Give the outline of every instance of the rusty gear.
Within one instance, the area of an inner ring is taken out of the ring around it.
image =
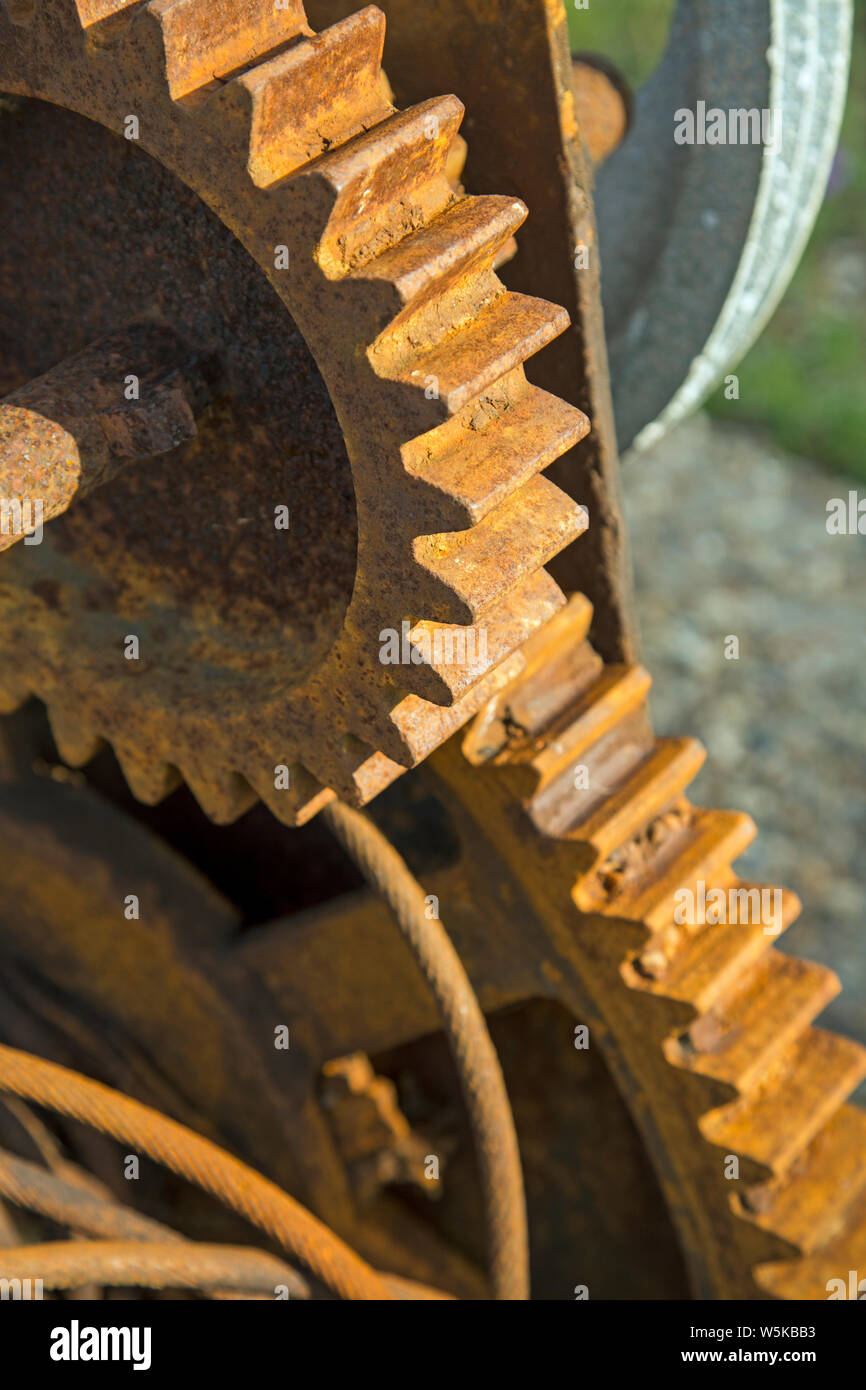
[[[3,19],[0,88],[51,102],[128,135],[215,210],[263,270],[285,306],[287,336],[297,324],[324,379],[346,442],[357,532],[351,597],[330,632],[315,631],[303,670],[293,669],[291,619],[270,581],[263,590],[253,575],[266,539],[246,533],[247,563],[227,549],[214,603],[201,590],[195,564],[211,567],[215,520],[208,484],[215,451],[231,447],[213,422],[193,443],[133,469],[47,528],[43,546],[10,551],[3,568],[3,700],[8,711],[33,692],[46,702],[63,757],[80,766],[109,740],[137,797],[155,803],[183,777],[212,819],[229,822],[258,795],[289,824],[306,819],[335,792],[358,803],[366,801],[459,728],[520,666],[519,644],[564,602],[542,565],[586,527],[585,511],[538,474],[589,429],[583,414],[526,383],[521,363],[567,326],[563,309],[504,289],[492,266],[526,215],[519,200],[455,193],[447,166],[463,111],[449,96],[400,112],[390,105],[380,65],[385,17],[372,6],[314,36],[299,3],[157,0],[143,6],[111,0],[66,0]],[[234,494],[260,527],[283,501],[278,466],[260,489],[268,438],[258,429],[239,454]],[[131,560],[118,557],[109,537],[130,514],[138,520]],[[11,394],[3,412],[14,417],[8,448],[21,446],[20,408],[34,397],[29,388]],[[393,667],[380,661],[382,641],[394,632],[410,659]],[[138,659],[123,660],[127,637],[141,638]],[[58,425],[63,439],[72,428],[69,407]],[[327,538],[317,561],[327,577]]]
[[[545,932],[538,953],[548,990],[593,1024],[624,1094],[634,1096],[645,1141],[655,1154],[698,1297],[742,1297],[752,1282],[775,1298],[825,1299],[827,1274],[862,1266],[866,1241],[863,1200],[866,1114],[845,1102],[866,1075],[866,1048],[811,1025],[841,986],[828,968],[778,953],[773,944],[798,916],[800,905],[794,894],[740,882],[731,866],[756,835],[748,815],[693,807],[683,794],[705,760],[695,739],[655,739],[644,707],[651,679],[639,665],[604,666],[586,640],[590,609],[579,596],[528,645],[526,672],[478,717],[463,746],[477,774],[469,780],[451,746],[433,760],[513,873]],[[714,890],[744,895],[745,911],[712,910]],[[736,1157],[745,1190],[737,1196],[723,1171],[729,1157]],[[694,914],[676,912],[683,890],[708,903]],[[515,800],[535,825],[532,837],[514,813]]]
[[[279,12],[268,2],[66,0],[43,11],[12,5],[0,86],[79,111],[117,132],[136,115],[142,146],[209,204],[267,274],[325,379],[352,467],[358,545],[352,593],[336,635],[288,692],[272,645],[259,661],[255,627],[247,650],[209,632],[214,613],[189,603],[189,664],[124,673],[104,584],[110,489],[127,486],[148,517],[147,481],[212,445],[239,379],[237,362],[212,373],[213,341],[174,344],[132,427],[121,401],[77,386],[77,363],[110,360],[143,330],[128,319],[106,348],[106,327],[8,387],[8,431],[29,429],[38,404],[74,442],[65,448],[86,484],[88,466],[113,476],[49,527],[44,552],[13,545],[0,569],[8,708],[34,690],[46,701],[62,755],[84,763],[101,735],[112,740],[136,796],[157,801],[179,769],[211,817],[229,821],[258,793],[281,819],[303,821],[338,795],[366,802],[411,764],[446,809],[461,855],[433,885],[455,910],[448,926],[486,1014],[523,1001],[556,1001],[591,1026],[653,1162],[698,1298],[824,1298],[828,1273],[863,1267],[865,1115],[845,1102],[866,1072],[865,1049],[812,1026],[839,986],[831,971],[772,949],[799,906],[779,889],[768,923],[761,888],[738,880],[731,866],[755,834],[748,816],[694,807],[684,795],[704,756],[694,739],[655,739],[645,708],[650,679],[639,665],[604,663],[587,639],[592,609],[584,597],[564,598],[541,566],[585,526],[585,512],[537,474],[587,431],[584,414],[525,382],[521,363],[566,325],[562,310],[503,289],[492,268],[525,212],[515,199],[467,198],[453,188],[460,103],[447,97],[396,113],[381,75],[382,15],[370,8],[312,37],[299,4]],[[217,894],[201,903],[201,935],[179,951],[169,929],[141,944],[130,934],[130,961],[146,950],[156,982],[182,980],[192,1030],[209,1036],[217,1067],[197,1058],[196,1099],[216,1127],[239,1130],[251,1107],[285,1116],[234,999],[288,1001],[311,1077],[352,1051],[382,1052],[435,1030],[436,1014],[380,905],[338,905],[289,931],[245,941]],[[86,1000],[126,1011],[128,1034],[176,1071],[180,1062],[125,975],[117,1001],[102,981],[112,931],[97,885],[79,889],[91,917],[44,968],[52,985],[66,972]],[[33,864],[57,858],[61,879],[75,853],[52,827],[40,837],[10,814],[4,817],[3,873],[30,909],[12,931],[13,953],[30,962],[39,895]],[[342,1293],[369,1294],[389,1264],[339,1249],[334,1271],[334,1241],[270,1186],[266,1196],[291,1226],[283,1244]],[[393,685],[377,656],[380,633],[408,623],[417,643],[438,624],[485,630],[492,651],[483,663],[409,663]],[[340,1159],[315,1127],[321,1116],[301,1088],[288,1108],[313,1128],[305,1180],[369,1257],[378,1237],[341,1208]],[[1,1050],[17,1092],[71,1113],[98,1088],[60,1074]],[[677,914],[681,891],[745,895],[747,921]],[[397,908],[375,843],[356,824],[342,839]],[[164,590],[167,547],[135,575],[123,574],[125,603]],[[135,1103],[101,1096],[99,1127],[119,1134]],[[100,665],[89,642],[115,633],[115,667]],[[290,791],[272,788],[274,764],[291,767]],[[441,1283],[474,1289],[456,1260]],[[262,595],[233,594],[249,622]],[[91,546],[97,555],[87,583],[74,573]],[[440,1253],[425,1245],[417,1263],[425,1277]],[[344,831],[355,815],[333,806],[327,818]],[[739,1163],[739,1197],[724,1174],[730,1157]],[[208,679],[186,690],[194,663],[208,666]],[[213,1285],[218,1252],[199,1251]],[[403,889],[419,914],[423,896],[414,882]],[[449,735],[476,714],[461,748]],[[150,1115],[149,1124],[177,1139],[177,1127]]]

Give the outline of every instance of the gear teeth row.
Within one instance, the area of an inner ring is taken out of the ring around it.
[[[301,825],[306,823],[334,798],[334,792],[323,785],[300,763],[287,761],[288,785],[277,790],[269,769],[247,777],[236,770],[217,775],[198,766],[181,768],[182,780],[189,788],[205,815],[216,825],[230,825],[261,800],[278,819],[288,824]]]
[[[522,642],[562,606],[564,599],[557,585],[543,572],[530,580],[523,592],[513,594],[499,616],[502,627],[492,625],[486,660],[440,663],[435,658],[429,663],[400,667],[398,680],[413,683],[431,696],[444,697],[442,703],[433,703],[413,691],[396,691],[395,702],[387,708],[366,712],[348,708],[340,711],[349,736],[344,742],[344,761],[332,759],[311,769],[343,798],[357,798],[363,805],[407,767],[414,767],[467,722],[480,706],[492,698],[523,670]],[[417,636],[437,626],[420,623],[412,630]],[[457,698],[449,699],[452,683],[456,686]]]
[[[491,702],[481,711],[465,737],[463,751],[468,760],[476,766],[497,761],[500,755],[519,744],[524,747],[535,742],[541,730],[550,726],[576,692],[598,675],[602,668],[601,659],[594,654],[586,641],[592,618],[592,605],[580,594],[574,596],[523,650],[524,664],[520,680],[508,688],[500,700]],[[508,776],[513,780],[517,770],[512,761]]]
[[[520,674],[524,667],[523,645],[530,636],[553,617],[565,602],[561,590],[543,570],[509,594],[491,621],[485,656],[472,656],[480,647],[470,645],[467,633],[467,660],[449,660],[449,642],[460,635],[452,629],[444,634],[443,657],[400,668],[399,678],[415,687],[410,691],[397,692],[396,703],[386,710],[371,711],[367,717],[351,710],[344,711],[345,726],[353,732],[346,761],[340,764],[332,760],[314,769],[321,780],[344,798],[366,804],[407,767],[417,765],[460,728],[483,705]],[[440,625],[420,621],[407,634],[423,650],[423,634],[435,632]]]
[[[334,796],[299,763],[287,764],[288,787],[278,790],[269,776],[256,777],[255,787],[240,773],[231,771],[220,776],[189,765],[184,769],[149,759],[139,746],[114,740],[113,752],[133,795],[145,805],[157,805],[182,784],[187,785],[207,816],[218,825],[232,824],[260,798],[280,819],[303,823],[317,813]],[[52,734],[60,759],[71,767],[84,767],[107,745],[104,739],[84,726],[67,711],[49,703],[47,709]]]
[[[835,1239],[830,1241],[813,1255],[796,1261],[784,1261],[759,1265],[755,1271],[756,1281],[763,1290],[775,1298],[791,1301],[826,1299],[831,1296],[862,1299],[866,1293],[866,1277],[862,1272],[866,1263],[866,1201],[862,1200],[846,1213],[844,1231]],[[832,1194],[826,1186],[823,1192],[825,1200]],[[859,1138],[859,1151],[862,1156],[863,1134]]]
[[[348,772],[327,761],[318,771],[343,794],[378,784],[387,766],[412,765],[476,711],[484,682],[564,600],[541,566],[586,528],[585,512],[536,475],[589,429],[584,415],[560,404],[548,422],[549,397],[528,387],[521,368],[525,359],[567,326],[567,314],[551,305],[506,293],[493,271],[527,212],[517,199],[455,195],[453,170],[463,106],[454,96],[434,99],[405,112],[391,111],[378,68],[383,40],[383,19],[372,7],[236,80],[251,101],[250,169],[255,182],[267,186],[294,177],[326,186],[329,202],[315,257],[327,277],[357,286],[357,312],[367,317],[368,358],[379,379],[401,389],[399,416],[416,435],[402,445],[400,488],[416,483],[417,519],[407,544],[400,590],[421,660],[401,669],[402,697],[393,708],[346,719],[355,766]],[[325,130],[314,104],[299,123],[298,92],[320,90],[326,61],[352,77],[348,89],[363,96],[356,105],[337,104],[343,127]],[[486,493],[462,507],[448,479],[469,469],[468,421],[454,417],[475,412],[470,435],[479,440],[478,424],[489,425],[484,462],[475,477]],[[479,398],[488,390],[502,419],[516,405],[515,421],[495,428]],[[473,332],[473,318],[486,309],[484,343]],[[429,481],[422,466],[412,470],[423,458],[436,460],[435,480]],[[467,659],[449,659],[449,645],[462,639]],[[281,134],[290,126],[302,133],[291,149]],[[496,433],[510,441],[495,464]],[[425,656],[439,638],[446,659]],[[435,716],[421,701],[449,707]]]
[[[762,888],[740,882],[730,866],[756,833],[749,816],[692,808],[683,793],[703,762],[703,749],[692,739],[654,739],[644,707],[650,680],[640,667],[602,667],[585,639],[589,619],[585,600],[576,599],[527,643],[523,675],[480,714],[463,747],[471,762],[497,764],[541,831],[572,844],[581,867],[572,895],[582,914],[611,919],[611,929],[641,927],[644,941],[621,960],[620,973],[629,989],[685,1010],[684,1021],[662,1041],[664,1059],[703,1087],[704,1106],[697,1125],[703,1139],[723,1153],[738,1155],[746,1193],[731,1203],[735,1213],[809,1257],[759,1265],[753,1272],[759,1286],[775,1297],[825,1299],[828,1279],[866,1266],[866,1116],[844,1104],[866,1074],[866,1048],[811,1025],[841,987],[832,970],[775,952],[773,941],[799,915],[797,896],[784,892],[769,934],[759,912],[751,921],[677,925],[675,896],[682,888],[717,887],[759,897]]]
[[[470,716],[469,695],[550,614],[559,592],[540,568],[585,528],[586,514],[557,489],[534,476],[587,432],[586,417],[562,404],[547,423],[548,397],[527,387],[521,363],[567,326],[567,315],[553,305],[506,293],[492,271],[527,212],[514,198],[456,198],[447,170],[464,110],[455,97],[439,98],[395,114],[383,103],[381,78],[376,76],[383,40],[382,17],[371,8],[239,79],[253,98],[251,169],[258,158],[257,180],[269,184],[294,172],[326,182],[333,199],[316,257],[328,276],[354,280],[367,300],[376,282],[394,299],[368,326],[373,343],[367,353],[378,376],[415,388],[436,377],[435,392],[414,390],[415,428],[427,432],[427,448],[439,464],[439,491],[447,489],[448,441],[434,438],[444,411],[454,417],[490,388],[502,399],[501,416],[517,404],[515,423],[505,427],[518,446],[504,452],[495,471],[487,453],[487,497],[457,519],[466,532],[431,530],[413,540],[414,563],[402,584],[406,611],[418,615],[412,630],[422,649],[446,623],[461,627],[470,656],[464,661],[421,661],[406,670],[407,698],[382,721],[357,725],[356,733],[374,734],[386,758],[416,761],[434,746],[428,732],[419,742],[421,699],[450,704],[449,731]],[[371,106],[348,111],[347,142],[315,159],[322,145],[307,140],[276,166],[265,110],[291,112],[290,90],[298,91],[305,76],[314,92],[323,60],[337,58]],[[429,526],[433,487],[428,485],[419,507]],[[479,339],[474,321],[485,307],[484,340]],[[479,625],[484,624],[487,658],[479,657]],[[450,458],[452,468],[466,470],[466,455]],[[420,441],[405,445],[405,462]],[[424,355],[411,344],[424,341]],[[354,135],[357,123],[371,127]]]
[[[412,766],[425,758],[466,723],[467,719],[485,701],[492,698],[512,680],[518,676],[524,666],[520,647],[489,669],[468,696],[449,706],[431,707],[416,694],[407,695],[393,710],[390,717],[404,747],[408,748]],[[538,609],[522,621],[525,627],[543,620]],[[561,592],[549,601],[548,609],[561,601]]]
[[[158,0],[123,5],[114,0],[80,0],[75,11],[87,38],[86,57],[106,73],[108,60],[94,49],[111,43],[111,61],[134,74],[142,62],[163,64],[168,95],[184,112],[165,112],[148,124],[149,134],[168,121],[170,162],[187,139],[199,140],[207,163],[215,145],[246,166],[252,200],[264,201],[292,242],[292,258],[317,313],[328,296],[351,324],[351,361],[335,365],[382,423],[382,441],[350,440],[358,453],[359,571],[356,596],[319,692],[332,713],[325,730],[292,703],[285,720],[297,744],[286,756],[308,798],[273,791],[270,768],[256,768],[259,748],[243,754],[221,778],[200,767],[198,754],[178,748],[174,761],[208,815],[222,823],[243,812],[252,786],[282,820],[302,821],[322,805],[328,787],[361,804],[434,749],[522,670],[521,645],[563,605],[564,597],[543,566],[587,527],[586,512],[539,474],[590,429],[585,415],[526,383],[522,364],[569,325],[564,309],[505,290],[494,270],[510,253],[527,209],[515,197],[466,197],[458,186],[465,146],[459,132],[464,106],[448,95],[397,112],[381,67],[385,19],[373,5],[314,35],[297,0],[279,8],[270,0]],[[175,785],[176,772],[166,762],[149,769],[133,751],[144,730],[118,720],[108,735],[136,795],[150,803]],[[420,659],[391,669],[378,661],[378,635],[385,626],[402,633],[407,622]],[[77,738],[64,706],[47,693],[65,751],[80,764],[98,744]],[[382,536],[387,538],[397,612],[382,613],[380,573],[371,574]],[[15,688],[6,703],[17,705],[30,691]]]

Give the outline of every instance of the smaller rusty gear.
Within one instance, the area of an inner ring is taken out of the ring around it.
[[[62,757],[79,766],[107,739],[139,800],[155,804],[183,778],[214,821],[231,821],[259,795],[282,821],[302,822],[336,794],[362,804],[440,744],[521,669],[520,645],[565,602],[543,565],[586,528],[586,512],[539,474],[589,430],[584,414],[526,382],[522,363],[568,326],[564,309],[505,289],[493,269],[526,213],[513,197],[465,197],[452,183],[462,103],[448,96],[395,111],[380,67],[385,17],[372,6],[314,36],[299,2],[203,0],[55,0],[41,6],[9,6],[0,24],[0,89],[34,99],[17,118],[24,128],[47,120],[41,101],[129,137],[119,153],[75,118],[60,128],[86,165],[91,140],[118,188],[147,186],[154,222],[119,253],[106,244],[79,277],[94,303],[54,313],[74,338],[70,356],[47,330],[25,379],[4,364],[4,460],[20,456],[23,428],[40,417],[69,479],[62,505],[82,494],[36,546],[12,545],[0,569],[4,710],[35,693],[46,702]],[[153,389],[133,421],[119,393],[118,354],[136,376],[141,318],[183,340],[145,374]],[[294,442],[304,459],[299,551],[277,551],[262,530],[285,494],[284,458]],[[196,283],[188,293],[167,282],[158,219],[178,203],[176,255]],[[382,636],[408,634],[410,661],[382,664]],[[228,248],[189,189],[249,253]],[[271,381],[244,410],[239,404],[257,376]],[[142,149],[173,177],[141,172]],[[279,319],[257,268],[264,269],[281,302]],[[127,636],[141,639],[137,660],[122,659]],[[84,208],[85,231],[95,239],[100,219]],[[92,387],[79,385],[82,360],[95,372]],[[324,540],[311,534],[320,514],[330,520]],[[308,576],[301,596],[292,564]]]

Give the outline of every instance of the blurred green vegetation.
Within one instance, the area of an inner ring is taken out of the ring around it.
[[[579,9],[573,0],[564,0],[567,12],[572,51],[595,52],[610,57],[632,87],[636,87],[651,73],[663,51],[675,0],[590,0],[586,9]]]
[[[766,428],[784,449],[807,456],[828,467],[866,479],[866,201],[866,8],[857,4],[851,85],[841,140],[826,199],[807,250],[778,310],[762,335],[738,368],[740,400],[727,401],[720,390],[707,403],[712,414]],[[578,10],[567,0],[572,48],[599,52],[611,57],[634,87],[646,78],[659,59],[673,7],[672,0],[589,0],[589,9]]]

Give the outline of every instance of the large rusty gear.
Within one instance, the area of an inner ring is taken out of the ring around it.
[[[527,646],[527,672],[482,713],[465,742],[465,753],[483,777],[469,780],[452,748],[433,759],[516,877],[544,932],[539,944],[539,972],[579,1018],[592,1020],[623,1094],[632,1098],[645,1141],[656,1161],[699,1297],[748,1297],[753,1286],[772,1296],[796,1300],[826,1298],[827,1277],[862,1264],[866,1234],[863,1201],[866,1114],[845,1102],[866,1075],[866,1048],[811,1025],[841,987],[835,974],[824,966],[780,954],[773,944],[800,913],[796,896],[782,889],[750,915],[703,912],[696,921],[677,924],[678,892],[756,892],[757,885],[741,883],[731,866],[756,835],[748,815],[693,807],[684,794],[706,756],[695,739],[655,739],[646,714],[649,675],[639,665],[604,666],[585,638],[591,614],[578,598]],[[737,1159],[744,1188],[725,1179],[725,1157]],[[534,831],[515,815],[515,802],[526,810]]]
[[[101,738],[111,742],[137,797],[154,803],[184,777],[211,818],[229,822],[258,795],[290,824],[309,817],[333,792],[363,803],[443,741],[517,670],[521,642],[564,601],[542,566],[586,527],[585,511],[538,474],[589,429],[584,415],[527,383],[521,364],[568,325],[563,309],[504,289],[492,265],[526,214],[515,198],[462,197],[446,175],[463,106],[448,96],[399,113],[389,102],[380,66],[385,17],[371,6],[314,37],[300,4],[120,3],[71,2],[15,9],[3,23],[0,87],[76,111],[120,134],[134,115],[142,147],[214,209],[267,275],[287,310],[286,337],[298,326],[327,385],[351,467],[358,544],[350,598],[330,633],[316,632],[306,671],[290,670],[291,618],[270,580],[258,594],[251,568],[219,555],[229,572],[212,606],[172,576],[190,571],[189,550],[211,568],[215,517],[202,493],[215,450],[232,448],[216,422],[190,443],[82,504],[50,529],[39,551],[16,547],[4,565],[4,699],[7,710],[34,692],[46,702],[62,753],[75,765],[88,761]],[[235,451],[237,495],[255,509],[249,479],[269,441],[248,429]],[[418,658],[395,668],[380,662],[381,633],[405,630]],[[131,559],[120,559],[106,538],[133,511],[143,533]],[[134,671],[117,654],[138,620],[143,650]],[[50,377],[37,395],[19,389],[7,403],[49,410]],[[278,465],[272,465],[270,511],[282,502]],[[434,637],[449,629],[448,659],[437,661]],[[459,626],[467,657],[455,663],[451,629]],[[328,539],[311,537],[327,579]],[[275,767],[287,767],[289,785],[275,788]],[[261,650],[251,668],[248,647],[256,632]],[[290,378],[283,389],[310,389],[308,380]],[[230,386],[244,390],[237,361]],[[287,563],[274,558],[279,583]]]
[[[81,645],[62,656],[67,598],[54,570],[32,581],[41,550],[3,556],[4,649],[15,650],[14,675],[4,674],[8,707],[35,691],[46,701],[61,755],[77,766],[92,756],[98,734],[111,739],[135,795],[150,803],[165,795],[178,768],[210,817],[221,823],[238,815],[255,791],[285,821],[305,821],[336,794],[363,803],[417,762],[461,840],[461,864],[431,882],[487,1012],[525,1000],[556,1000],[592,1028],[650,1155],[698,1298],[824,1298],[827,1275],[863,1265],[866,1117],[844,1102],[866,1073],[865,1049],[811,1026],[839,986],[832,972],[771,949],[799,907],[784,893],[777,924],[676,923],[675,893],[699,883],[728,892],[744,888],[730,867],[755,833],[748,816],[694,808],[684,795],[704,756],[694,740],[656,740],[644,709],[650,679],[639,665],[603,663],[587,639],[593,610],[580,595],[568,601],[540,567],[586,524],[582,510],[537,474],[587,430],[584,414],[527,383],[520,364],[566,323],[562,310],[503,290],[492,264],[524,214],[515,199],[463,198],[446,174],[461,109],[453,97],[393,113],[380,72],[382,16],[369,9],[312,38],[300,7],[166,0],[139,6],[72,0],[42,9],[13,5],[0,86],[80,111],[119,132],[132,107],[141,120],[141,145],[204,199],[263,267],[286,244],[292,277],[268,276],[310,345],[347,439],[358,518],[357,579],[338,640],[288,702],[281,690],[260,701],[261,669],[243,686],[199,692],[186,713],[175,685],[142,690],[143,673],[117,676],[90,663]],[[312,1071],[354,1046],[381,1052],[435,1028],[404,957],[381,938],[379,913],[367,903],[319,914],[311,966],[302,930],[289,941],[237,943],[216,968],[204,948],[195,967],[204,1027],[234,991],[313,1003],[298,1031]],[[377,657],[379,632],[406,622],[489,626],[490,671],[401,667],[418,683],[395,693]],[[69,518],[84,529],[59,546],[67,559],[108,517],[85,500]],[[99,995],[100,940],[80,946],[90,990]],[[228,1132],[248,1100],[207,1096]],[[230,1064],[238,1093],[256,1072],[255,1046]],[[275,762],[292,764],[291,791],[274,792],[271,773]],[[396,1018],[376,1000],[375,981],[387,980]],[[734,1155],[744,1182],[732,1185],[723,1170]],[[373,1236],[345,1229],[372,1258]],[[449,736],[477,713],[462,747]],[[35,875],[17,870],[22,899]],[[153,1019],[134,1022],[153,1041]],[[257,1078],[266,1110],[269,1078]],[[357,958],[375,973],[357,979]],[[10,818],[3,843],[19,835]]]

